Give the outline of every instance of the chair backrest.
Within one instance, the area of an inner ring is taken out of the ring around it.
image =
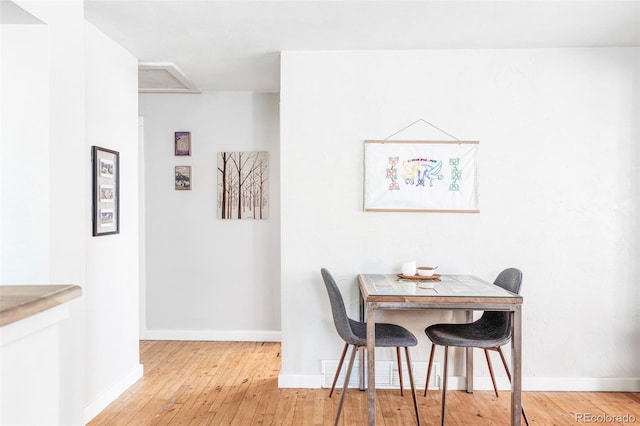
[[[485,311],[479,321],[483,323],[485,327],[490,327],[496,331],[496,337],[499,335],[509,339],[511,335],[511,328],[510,313],[505,311]],[[523,274],[519,269],[513,268],[509,268],[502,271],[495,279],[494,284],[513,293],[519,294],[523,278]]]
[[[494,282],[494,284],[502,288],[514,293],[519,294],[522,281],[523,274],[519,269],[513,268],[508,268],[501,272],[497,277]]]
[[[347,314],[342,296],[332,275],[325,268],[321,268],[321,272],[328,294],[333,316],[334,324],[339,335],[346,343],[353,344],[357,342],[357,338],[354,334],[351,328],[349,318]]]

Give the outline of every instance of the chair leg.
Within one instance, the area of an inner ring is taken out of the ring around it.
[[[344,399],[347,389],[354,362],[356,353],[358,351],[358,347],[355,345],[353,345],[353,348],[346,375],[343,387],[343,390],[340,399],[336,416],[335,422],[335,426],[339,425],[338,424],[340,415],[342,410]]]
[[[400,389],[400,395],[403,396],[403,375],[401,363],[401,358],[400,347],[396,347],[397,360]]]
[[[496,397],[499,397],[499,394],[498,394],[496,382],[492,365],[489,354],[488,349],[484,348],[484,352],[489,370],[491,379],[492,381],[494,390]]]
[[[444,356],[443,377],[442,400],[441,421],[441,425],[444,426],[445,424],[446,397],[447,386],[448,372],[448,354],[449,350],[448,346],[444,346]]]
[[[509,368],[503,353],[500,347],[498,347],[493,350],[496,350],[499,354],[507,375],[509,382],[511,382],[511,376]]]
[[[337,380],[340,372],[342,368],[344,359],[349,345],[350,344],[346,343],[342,352],[342,354],[335,374],[332,385],[329,395],[329,397],[331,397],[334,391]]]
[[[426,398],[429,384],[429,381],[431,374],[433,362],[434,353],[436,345],[432,343],[429,360],[427,373],[425,385],[424,395]]]
[[[524,406],[522,406],[522,412],[523,418],[525,422],[526,426],[529,426],[529,422],[525,411]]]
[[[419,412],[416,392],[413,375],[411,364],[408,347],[405,347],[405,356],[410,380],[411,390],[417,422],[417,425],[420,426],[421,422]]]
[[[511,384],[511,376],[509,368],[503,353],[500,347],[495,348],[495,350],[499,353],[509,381]],[[528,418],[527,418],[525,410],[524,405],[522,405],[522,414],[526,425],[529,426]]]

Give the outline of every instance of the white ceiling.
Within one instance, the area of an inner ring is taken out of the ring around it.
[[[0,25],[10,24],[17,25],[26,25],[43,24],[43,22],[11,1],[5,0],[0,0]]]
[[[142,62],[174,63],[199,90],[279,92],[279,59],[282,50],[382,50],[579,47],[640,46],[640,0],[624,1],[396,1],[389,0],[347,1],[326,0],[314,1],[292,0],[288,1],[148,0],[141,1],[107,0],[85,0],[85,13],[88,20],[135,55]]]

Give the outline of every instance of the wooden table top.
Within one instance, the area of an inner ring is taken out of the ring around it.
[[[424,302],[443,302],[455,304],[470,302],[482,303],[523,304],[522,296],[512,293],[493,284],[469,275],[440,275],[433,288],[424,289],[419,286],[420,281],[415,281],[403,279],[396,274],[361,274],[358,278],[361,290],[366,301],[411,302],[417,303]]]

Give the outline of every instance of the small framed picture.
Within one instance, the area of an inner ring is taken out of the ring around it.
[[[93,236],[101,236],[119,233],[119,152],[103,148],[93,145],[92,150],[92,208]]]
[[[191,190],[191,166],[175,166],[175,190]]]
[[[190,132],[175,132],[174,136],[175,144],[175,156],[191,156],[191,137]]]
[[[114,186],[112,185],[99,185],[100,191],[100,202],[103,203],[114,203],[114,199],[115,195]]]

